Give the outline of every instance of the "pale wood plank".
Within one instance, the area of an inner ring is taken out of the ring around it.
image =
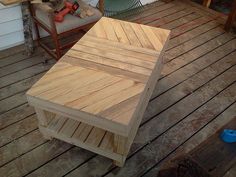
[[[142,29],[140,24],[130,23],[131,26],[136,35],[137,36],[138,36],[140,42],[143,47],[146,48],[154,49],[153,45],[152,45],[147,36]]]
[[[112,22],[107,18],[103,17],[102,17],[100,21],[99,22],[102,27],[103,25],[103,28],[106,34],[108,40],[114,41],[118,41],[118,39],[113,27],[110,23]]]
[[[89,34],[93,35],[94,34],[98,37],[107,39],[107,34],[105,33],[105,29],[104,28],[100,23],[96,23],[94,26],[94,28],[91,28],[88,32],[87,34]]]
[[[35,95],[43,94],[44,92],[56,89],[58,89],[58,87],[62,87],[66,85],[62,85],[62,83],[70,85],[74,85],[74,83],[75,82],[77,82],[79,84],[77,79],[75,78],[81,78],[81,81],[83,78],[83,80],[79,86],[86,84],[90,80],[88,79],[89,75],[90,77],[95,75],[99,73],[93,70],[79,70],[79,72],[76,72],[72,74],[67,77],[61,77],[52,81],[47,83],[48,84],[36,84],[36,86],[31,87],[34,89],[30,89],[27,93],[27,94],[31,94],[37,96]],[[73,82],[70,81],[75,81]]]
[[[97,56],[108,58],[113,60],[120,61],[126,63],[132,64],[138,66],[150,69],[153,69],[154,65],[154,62],[148,61],[144,59],[140,59],[135,57],[136,56],[126,56],[121,53],[115,53],[112,51],[111,51],[104,49],[102,50],[85,46],[81,45],[77,44],[79,45],[74,46],[72,50],[76,50],[77,51],[89,53],[95,55],[99,55]]]
[[[131,45],[134,46],[142,47],[141,43],[140,43],[139,39],[134,32],[130,24],[123,21],[120,22],[123,29],[125,33],[128,38]]]
[[[95,147],[99,146],[99,145],[103,138],[106,132],[105,130],[95,127],[94,127],[88,137],[85,142],[87,144],[89,144]]]
[[[62,116],[57,115],[53,120],[49,123],[48,128],[53,131],[58,132],[59,132],[68,119]]]
[[[57,99],[68,94],[74,94],[74,99],[76,99],[80,97],[82,94],[82,96],[87,94],[86,93],[85,91],[75,96],[75,94],[79,92],[80,90],[83,91],[83,88],[89,86],[87,85],[91,85],[91,83],[99,81],[105,78],[108,78],[108,75],[104,73],[88,72],[83,73],[85,74],[84,77],[81,73],[81,77],[79,80],[78,77],[73,77],[72,80],[73,82],[70,81],[67,85],[61,85],[59,81],[58,84],[58,86],[53,87],[53,84],[49,89],[44,91],[39,94],[41,97],[52,101],[55,102],[56,99],[57,101],[57,103],[65,104],[65,100],[61,99]],[[114,79],[115,80],[118,78]]]
[[[63,57],[66,58],[67,61],[76,65],[82,66],[89,69],[97,70],[101,70],[107,73],[111,74],[115,76],[120,77],[125,79],[130,78],[134,80],[139,82],[146,83],[147,79],[148,76],[131,72],[130,71],[122,70],[121,69],[107,66],[101,64],[93,63],[93,65],[90,64],[92,63],[85,60],[79,60],[79,62],[78,63],[78,59],[73,57],[70,57],[66,55]]]
[[[112,51],[113,54],[117,54],[121,55],[125,57],[134,57],[138,59],[144,60],[145,61],[154,62],[156,61],[156,57],[152,55],[148,55],[144,53],[140,52],[139,52],[138,48],[136,51],[128,50],[124,48],[120,47],[115,47],[115,45],[110,45],[103,43],[105,42],[88,41],[90,40],[84,41],[81,40],[80,44],[79,45],[87,46],[88,47],[98,49],[104,52],[111,51]],[[72,49],[76,48],[78,44],[75,44],[73,48],[72,46]],[[156,52],[156,56],[158,55]]]
[[[119,21],[110,19],[111,25],[112,25],[117,36],[119,42],[127,44],[130,44],[129,39],[128,40],[127,36],[124,31]]]
[[[110,76],[106,77],[105,77],[97,81],[94,81],[94,82],[83,87],[78,89],[76,89],[72,92],[69,92],[69,93],[65,95],[64,93],[64,96],[62,91],[62,94],[57,96],[53,98],[53,101],[59,103],[64,103],[66,104],[84,96],[92,94],[95,92],[105,88],[116,83],[117,82],[121,81],[121,78],[116,77],[116,78]],[[76,94],[76,98],[75,96]]]
[[[131,97],[141,93],[143,91],[144,87],[142,84],[138,84],[128,89],[121,90],[118,94],[114,94],[96,103],[89,105],[86,107],[81,110],[94,114],[97,114],[117,104],[118,104],[123,101],[130,98]]]
[[[61,128],[59,133],[64,136],[71,137],[75,131],[78,126],[79,126],[80,122],[76,121],[72,119],[68,119],[64,124],[62,128]]]
[[[74,101],[67,103],[66,105],[80,109],[95,103],[104,99],[108,97],[114,95],[112,94],[118,93],[123,90],[124,90],[133,86],[135,86],[135,82],[131,80],[124,80],[124,79],[120,81],[113,84],[113,85],[103,88],[105,89],[98,90],[98,91],[91,94],[87,96],[83,97],[80,98]]]
[[[113,151],[113,147],[114,135],[113,133],[107,131],[105,134],[105,135],[99,147],[99,148],[103,149],[107,151]]]
[[[91,65],[94,65],[92,63],[97,63],[99,64],[106,65],[110,67],[118,68],[124,70],[125,70],[136,73],[146,75],[150,75],[152,71],[146,68],[141,67],[127,63],[122,62],[101,57],[97,55],[93,55],[86,53],[78,51],[71,50],[65,55],[77,58],[79,60],[85,60],[91,62]]]
[[[161,51],[163,47],[163,45],[159,39],[157,37],[153,31],[149,28],[147,26],[141,25],[141,27],[144,32],[153,46],[156,50]]]
[[[118,116],[121,116],[122,118],[122,114],[126,111],[132,108],[135,108],[137,106],[140,95],[135,95],[135,96],[128,99],[110,108],[105,110],[98,114],[99,115],[103,117],[106,117],[107,119],[111,119],[111,120]]]
[[[84,142],[86,140],[90,133],[93,128],[94,127],[85,123],[80,123],[80,124],[73,135],[73,138],[77,139],[79,141]]]
[[[80,44],[85,44],[85,46],[87,42],[91,42],[95,43],[100,45],[100,44],[117,48],[119,48],[136,52],[136,55],[140,55],[138,54],[140,53],[148,55],[154,56],[156,57],[159,53],[159,51],[149,49],[140,47],[141,46],[129,45],[113,41],[110,41],[105,39],[99,38],[95,38],[89,35],[86,35],[86,39],[84,38],[83,37],[80,41]]]

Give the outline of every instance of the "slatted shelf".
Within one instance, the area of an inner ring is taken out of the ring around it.
[[[114,153],[113,149],[114,141],[114,134],[105,130],[78,121],[62,116],[58,115],[51,119],[51,120],[46,127],[40,125],[39,127],[41,131],[47,132],[48,135],[80,147],[110,158],[113,157],[113,160],[120,160],[122,159],[122,155],[117,153]]]

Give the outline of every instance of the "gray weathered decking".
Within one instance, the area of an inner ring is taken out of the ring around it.
[[[159,168],[166,161],[177,154],[183,152],[187,152],[213,134],[230,121],[236,118],[236,35],[226,33],[223,29],[224,18],[212,11],[184,2],[176,1],[167,3],[159,1],[153,4],[146,6],[142,13],[130,16],[127,20],[164,28],[172,30],[172,36],[165,57],[165,64],[160,81],[153,94],[124,167],[120,169],[113,166],[111,160],[82,149],[57,140],[48,141],[43,138],[37,128],[37,122],[34,110],[27,105],[25,93],[56,61],[50,58],[45,65],[42,49],[37,49],[33,57],[28,57],[23,54],[23,47],[21,46],[0,52],[0,176],[18,177],[19,176],[65,177],[118,176],[130,177],[135,176],[156,176]]]

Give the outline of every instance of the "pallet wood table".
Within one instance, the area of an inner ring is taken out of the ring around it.
[[[133,23],[126,22],[103,17],[89,32],[62,57],[27,93],[27,97],[29,104],[35,107],[39,122],[39,129],[46,138],[56,138],[113,159],[118,166],[122,166],[125,160],[136,133],[149,100],[157,81],[163,64],[162,57],[165,48],[169,37],[169,31]]]

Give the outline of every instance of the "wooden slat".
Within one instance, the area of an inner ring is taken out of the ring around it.
[[[146,48],[154,49],[153,45],[152,45],[147,36],[147,34],[145,34],[141,26],[141,25],[133,23],[130,24],[133,30],[137,37],[138,35],[139,39],[139,40],[142,46]]]
[[[129,57],[131,56],[125,56],[121,53],[115,53],[105,50],[98,50],[98,49],[85,46],[81,45],[75,45],[72,50],[74,50],[82,52],[82,51],[95,55],[102,57],[103,57],[114,60],[123,62],[146,68],[153,69],[154,65],[154,63],[153,62],[137,58],[135,56]]]
[[[81,78],[79,83],[78,78],[79,77],[74,77],[71,79],[75,81],[73,83],[69,82],[68,85],[61,85],[59,81],[58,85],[59,84],[57,87],[56,84],[55,84],[54,88],[52,84],[52,87],[46,90],[42,91],[39,89],[41,92],[39,95],[43,98],[51,100],[58,100],[60,99],[56,99],[66,94],[72,93],[71,94],[75,93],[76,94],[80,88],[82,92],[77,96],[81,96],[86,95],[86,92],[83,92],[83,88],[88,86],[89,85],[93,82],[96,82],[106,78],[108,79],[107,74],[103,74],[99,73],[99,74],[92,72],[94,73],[90,73],[91,75],[89,75],[85,76],[82,80]],[[65,86],[70,86],[71,84],[71,87],[69,88]],[[84,75],[80,75],[82,79],[83,76]],[[61,100],[62,102],[63,103],[64,103],[62,98]],[[117,80],[117,78],[114,78],[114,80]],[[89,74],[89,73],[88,71],[87,74]],[[57,102],[60,103],[62,103],[61,102]],[[98,87],[97,89],[99,89]],[[87,94],[89,94],[88,92]]]
[[[76,90],[65,95],[64,96],[62,91],[62,94],[57,96],[53,98],[53,101],[56,102],[61,103],[59,102],[68,103],[74,101],[74,100],[82,97],[88,95],[93,94],[95,92],[103,89],[120,81],[121,81],[121,78],[107,77],[106,77],[85,86],[78,90]],[[77,96],[77,98],[74,97],[75,93]]]
[[[57,132],[59,132],[64,125],[68,120],[68,119],[62,116],[56,116],[49,124],[48,126],[50,130]]]
[[[141,27],[144,32],[151,43],[156,50],[161,50],[163,46],[163,44],[161,42],[155,34],[152,29],[148,28],[147,27],[142,25]]]
[[[75,65],[81,66],[85,68],[96,70],[103,70],[105,72],[113,75],[119,77],[126,79],[127,79],[127,77],[139,82],[146,83],[147,79],[147,76],[145,75],[139,74],[132,72],[128,71],[113,67],[106,66],[101,64],[93,63],[92,67],[91,64],[92,63],[85,60],[79,60],[79,62],[78,63],[78,59],[73,57],[70,57],[66,55],[63,57],[66,58],[69,62],[74,64]]]
[[[140,47],[143,45],[141,45],[139,40],[135,33],[134,32],[130,24],[129,23],[121,22],[120,22],[123,29],[126,35],[129,40],[129,41],[132,46],[136,46]]]
[[[145,61],[155,62],[155,59],[153,55],[148,55],[144,53],[141,53],[138,48],[136,51],[128,50],[124,48],[118,48],[113,45],[113,46],[105,44],[103,43],[105,42],[87,41],[85,42],[81,41],[80,44],[88,47],[99,49],[104,52],[111,51],[115,54],[119,54],[125,57],[127,56],[130,57],[134,57],[135,55],[135,58],[141,59]],[[75,44],[75,45],[72,49],[77,47],[77,44]]]
[[[93,55],[86,53],[78,51],[71,50],[65,55],[69,56],[74,57],[78,59],[78,64],[79,62],[79,60],[85,60],[91,62],[91,68],[93,65],[93,63],[105,65],[111,67],[120,69],[144,75],[150,75],[152,71],[146,68],[145,68],[130,64],[121,62],[119,61],[113,60],[98,56],[99,55]]]
[[[92,42],[97,44],[94,45],[99,44],[101,44],[113,47],[127,50],[136,52],[136,55],[140,55],[138,54],[140,53],[153,56],[157,56],[159,53],[159,51],[151,50],[152,49],[143,48],[139,46],[131,45],[122,44],[118,42],[106,40],[107,39],[98,38],[90,37],[92,36],[88,35],[86,37],[86,41],[83,37],[80,41],[80,44],[85,44],[85,46],[87,42]]]
[[[134,81],[128,80],[122,80],[118,82],[105,88],[87,96],[86,97],[82,97],[74,101],[67,103],[67,105],[69,105],[73,107],[79,108],[83,108],[87,106],[91,105],[104,99],[108,97],[113,95],[113,94],[121,92],[121,91],[129,88],[135,86],[135,85]]]
[[[110,133],[111,132],[106,132],[104,137],[99,147],[102,149],[105,149],[107,151],[112,151],[113,149],[114,134]]]
[[[70,119],[68,119],[64,124],[62,128],[61,128],[59,133],[64,136],[71,137],[74,133],[78,126],[79,126],[80,122]]]
[[[93,104],[89,105],[86,107],[81,110],[94,114],[97,114],[105,110],[130,98],[141,93],[144,89],[143,85],[141,84],[137,84],[127,89],[121,90],[119,93],[115,94],[112,95],[104,99]]]
[[[93,128],[92,126],[84,123],[80,123],[80,124],[74,133],[73,138],[78,139],[78,141],[84,142],[89,135],[91,131]]]
[[[98,37],[107,39],[107,34],[105,33],[105,29],[104,28],[100,23],[96,23],[94,26],[94,28],[90,29],[88,33],[86,34],[90,34],[93,35],[94,34]]]
[[[109,24],[111,23],[110,20],[105,20],[107,19],[102,18],[99,22],[103,28],[106,34],[108,40],[114,41],[118,41],[118,39],[114,30],[113,26]]]
[[[85,143],[95,147],[99,146],[99,145],[102,140],[104,136],[106,131],[102,129],[95,127],[94,127],[86,140]]]
[[[131,98],[124,101],[116,105],[115,106],[105,110],[105,111],[102,112],[97,115],[99,115],[103,117],[107,117],[107,118],[112,120],[113,119],[117,116],[119,116],[119,114],[122,118],[122,113],[132,108],[135,108],[136,107],[138,103],[137,100],[139,99],[140,95],[135,95],[137,96],[131,97]]]
[[[28,91],[28,94],[37,95],[42,94],[47,91],[58,89],[60,87],[62,87],[66,85],[61,85],[62,82],[64,82],[69,85],[75,84],[73,83],[75,82],[79,84],[80,85],[76,85],[79,87],[83,86],[92,81],[87,77],[92,77],[96,78],[95,76],[99,75],[98,72],[97,72],[93,70],[81,70],[83,71],[78,70],[80,71],[72,74],[67,77],[61,77],[50,82],[47,83],[49,84],[37,84],[34,86],[33,87],[34,89]],[[107,74],[103,73],[105,74],[99,74],[104,77]],[[81,78],[80,82],[77,82],[79,81],[75,78]],[[74,80],[73,81],[73,82],[70,81]]]
[[[116,20],[114,20],[110,19],[111,24],[109,25],[112,25],[117,36],[119,42],[125,43],[126,44],[130,44],[129,40],[128,40],[127,36],[124,31],[120,23],[121,22],[119,22]]]

